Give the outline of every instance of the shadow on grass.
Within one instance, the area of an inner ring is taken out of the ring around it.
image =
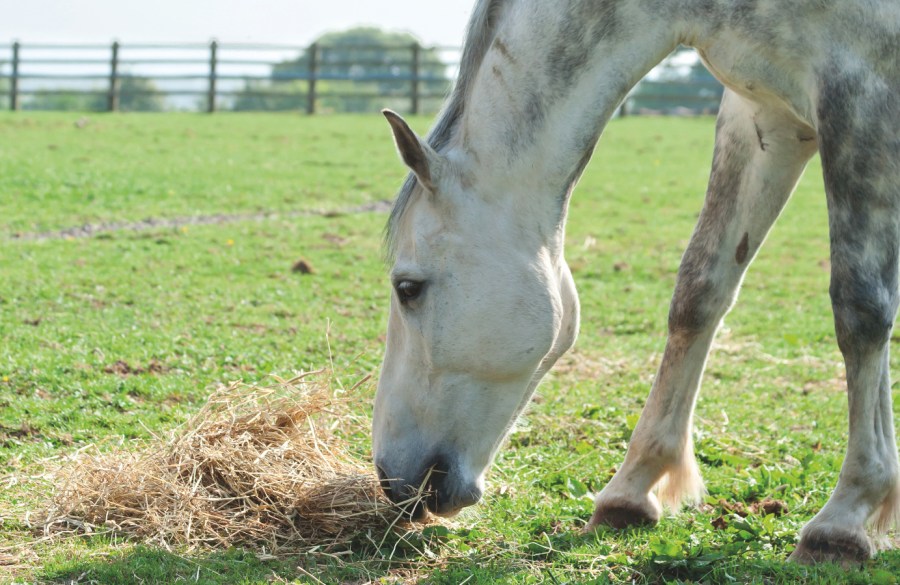
[[[140,544],[103,550],[111,543],[97,541],[77,551],[71,550],[42,559],[42,568],[33,577],[37,583],[69,584],[195,583],[208,584],[301,582],[306,583],[428,582],[433,584],[480,583],[624,583],[649,584],[677,582],[712,583],[833,584],[897,585],[900,572],[900,550],[883,552],[860,567],[845,568],[838,565],[802,566],[786,562],[786,554],[749,549],[740,554],[724,554],[708,547],[702,554],[676,558],[653,554],[624,553],[619,560],[595,561],[604,556],[590,545],[593,538],[573,531],[550,535],[545,533],[531,543],[499,548],[474,539],[468,553],[464,553],[453,534],[435,530],[436,535],[428,547],[419,547],[379,549],[362,544],[342,554],[312,553],[277,559],[261,560],[256,554],[242,550],[181,555]],[[636,552],[636,541],[644,541],[651,530],[636,529],[604,535],[603,542],[615,538],[627,550]],[[390,560],[375,555],[390,555]]]
[[[159,583],[242,584],[292,582],[317,583],[419,582],[456,584],[467,579],[469,583],[513,583],[521,581],[518,577],[528,572],[527,563],[514,559],[472,557],[465,559],[454,558],[432,562],[410,556],[391,560],[353,555],[330,556],[321,552],[275,559],[262,560],[251,552],[240,550],[183,556],[143,545],[138,545],[127,550],[81,560],[59,559],[46,563],[43,569],[34,576],[37,583],[73,585],[95,583],[110,584]]]
[[[740,583],[846,585],[892,585],[898,583],[897,575],[900,575],[900,550],[881,552],[876,558],[861,565],[846,567],[836,564],[826,564],[808,566],[790,563],[785,559],[763,559],[754,554],[727,556],[710,555],[687,559],[656,558],[643,563],[636,572],[643,575],[646,583],[688,582],[707,583]]]
[[[142,545],[136,545],[127,549],[108,553],[78,555],[77,559],[48,559],[36,576],[38,583],[63,583],[67,584],[94,583],[113,584],[189,582],[194,583],[236,583],[269,582],[278,578],[290,580],[303,576],[310,561],[301,557],[273,560],[261,560],[254,554],[240,550],[192,555],[181,555]]]

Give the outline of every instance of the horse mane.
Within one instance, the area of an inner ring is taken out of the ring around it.
[[[456,81],[433,127],[425,138],[426,142],[438,152],[446,148],[454,136],[458,121],[462,118],[466,101],[477,72],[494,38],[500,9],[508,0],[478,0],[468,23]],[[393,258],[395,250],[395,237],[398,225],[408,205],[417,182],[415,176],[410,173],[397,194],[385,230],[385,246],[387,259]]]

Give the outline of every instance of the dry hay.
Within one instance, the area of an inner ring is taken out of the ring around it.
[[[349,456],[344,441],[332,430],[346,414],[334,399],[327,383],[298,378],[265,388],[235,384],[218,389],[199,413],[165,439],[141,442],[138,447],[104,452],[94,446],[66,459],[51,475],[55,491],[48,509],[31,520],[45,535],[110,531],[166,547],[247,547],[268,553],[293,552],[310,548],[346,545],[356,536],[369,531],[384,534],[397,522],[398,513],[382,495],[370,466]]]

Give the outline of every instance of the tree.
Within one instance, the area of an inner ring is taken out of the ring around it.
[[[371,27],[359,27],[345,31],[328,33],[316,39],[316,108],[320,111],[357,112],[374,110],[386,106],[404,108],[409,104],[413,70],[413,46],[419,47],[417,39],[409,33],[394,33]],[[244,91],[237,96],[233,107],[237,110],[288,110],[306,108],[311,58],[310,49],[306,49],[295,59],[275,64],[267,82],[247,82]],[[419,52],[419,90],[425,94],[443,94],[448,84],[445,66],[435,50],[422,48]],[[276,92],[281,95],[262,95]]]
[[[163,111],[165,107],[165,96],[149,78],[128,75],[121,78],[120,83],[120,111]]]
[[[96,90],[89,92],[61,92],[57,90],[38,90],[32,97],[23,103],[23,108],[30,110],[89,111],[106,111],[108,107],[108,93],[104,90]],[[124,111],[161,111],[165,109],[164,95],[158,90],[152,80],[137,76],[126,75],[119,78],[119,110]]]

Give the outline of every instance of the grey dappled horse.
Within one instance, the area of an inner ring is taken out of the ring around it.
[[[693,46],[726,89],[717,122],[715,150],[705,204],[680,268],[669,315],[668,338],[662,362],[622,466],[596,499],[591,525],[623,526],[658,522],[663,504],[697,501],[704,489],[691,447],[692,414],[703,369],[716,330],[734,300],[744,274],[814,152],[822,158],[831,232],[832,299],[837,341],[845,359],[849,400],[848,450],[837,486],[827,504],[805,527],[792,558],[804,562],[866,559],[876,551],[865,524],[880,532],[897,523],[900,500],[897,448],[893,429],[888,347],[897,307],[900,230],[900,3],[894,0],[563,0],[480,0],[471,18],[457,83],[427,141],[419,139],[398,115],[385,111],[402,158],[412,172],[398,196],[387,229],[393,288],[386,352],[374,410],[373,456],[388,495],[399,503],[425,488],[429,496],[410,512],[449,515],[481,499],[485,475],[500,444],[544,374],[576,340],[580,305],[562,252],[568,200],[607,121],[630,88],[679,44]]]

